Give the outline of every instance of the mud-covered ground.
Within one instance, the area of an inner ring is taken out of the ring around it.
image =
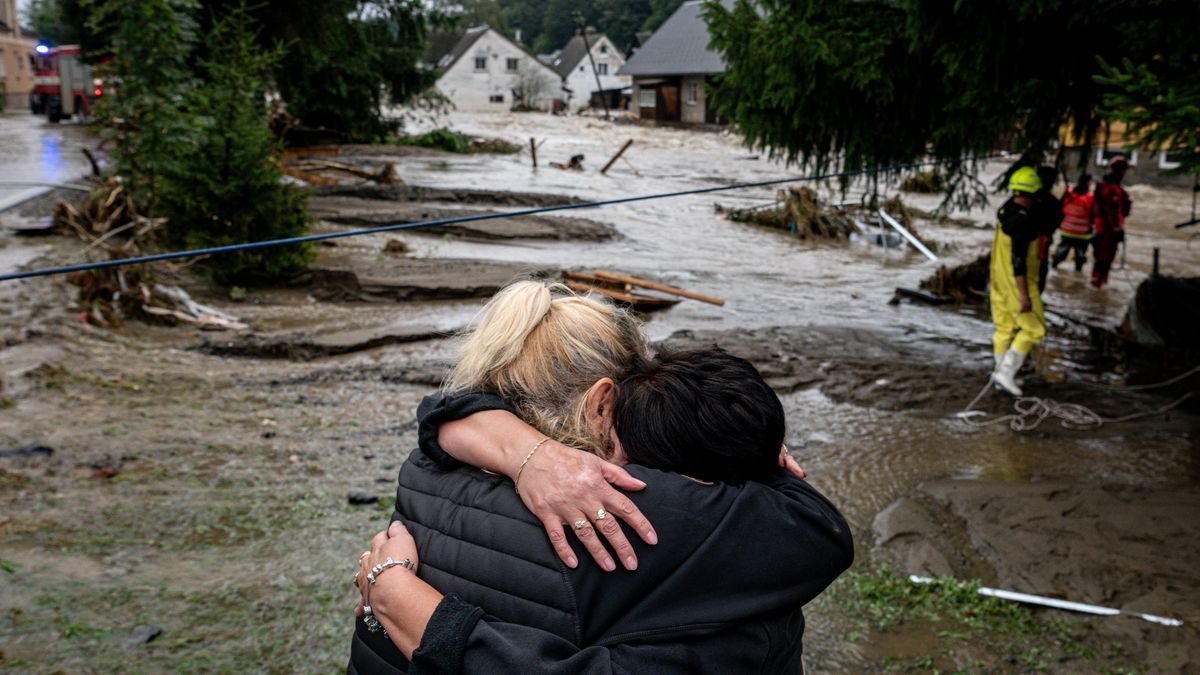
[[[811,608],[805,641],[808,672],[856,672],[897,669],[985,672],[1195,672],[1199,668],[1200,540],[1191,516],[1200,510],[1200,412],[1193,403],[1137,421],[1086,431],[1064,429],[1052,419],[1021,435],[1002,425],[974,428],[953,416],[980,390],[990,366],[989,325],[975,312],[886,304],[896,286],[913,287],[934,268],[918,256],[851,245],[819,246],[718,218],[708,197],[472,225],[468,228],[369,235],[322,247],[313,271],[279,287],[231,293],[186,276],[176,279],[196,297],[252,324],[245,334],[131,323],[115,332],[80,323],[71,287],[58,278],[0,284],[0,670],[82,672],[241,671],[259,664],[280,672],[329,672],[344,667],[354,598],[349,582],[358,550],[386,520],[397,470],[414,441],[414,405],[437,385],[454,357],[448,334],[464,325],[485,297],[516,274],[554,274],[558,269],[606,267],[648,276],[728,300],[724,309],[689,301],[649,319],[647,332],[670,346],[719,344],[754,361],[781,395],[789,417],[788,446],[855,527],[859,550],[855,571]],[[587,172],[531,171],[527,156],[493,157],[361,148],[362,162],[394,161],[405,186],[321,189],[312,201],[323,231],[778,176],[786,169],[750,155],[727,135],[625,126],[577,118],[459,115],[454,126],[485,135],[547,138],[542,157],[587,153]],[[1185,628],[1032,609],[1014,637],[1000,625],[971,634],[929,618],[863,623],[874,581],[887,571],[976,578],[988,585],[1182,618]],[[1190,196],[1152,188],[1133,189],[1145,236],[1131,245],[1128,268],[1107,292],[1091,292],[1069,273],[1050,278],[1049,301],[1077,320],[1114,326],[1157,244],[1171,273],[1185,273],[1200,260],[1169,227]],[[1083,327],[1063,319],[1053,323],[1044,372],[1027,376],[1031,394],[1084,404],[1107,417],[1154,411],[1196,385],[1192,380],[1163,393],[1101,389],[1122,379],[1100,373]],[[0,233],[3,270],[76,260],[83,244],[59,237],[29,239]],[[975,211],[976,226],[921,223],[949,263],[969,259],[990,242],[989,216]],[[599,178],[595,166],[626,137],[635,137],[628,166]],[[745,205],[771,198],[770,190],[718,197]],[[1009,402],[989,393],[979,406],[994,415],[1009,411]],[[377,505],[351,506],[351,490],[381,497]],[[40,218],[36,202],[1,219]],[[934,199],[905,197],[928,209]]]

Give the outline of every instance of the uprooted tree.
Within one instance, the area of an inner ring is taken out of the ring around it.
[[[1195,135],[1200,126],[1196,78],[1200,63],[1200,31],[1194,31],[1195,0],[1097,0],[1088,4],[1017,0],[990,2],[811,0],[781,3],[770,0],[738,0],[731,8],[710,0],[705,9],[714,47],[723,54],[727,68],[712,91],[718,111],[737,125],[750,144],[816,171],[835,166],[847,170],[909,163],[920,159],[956,160],[990,154],[1004,138],[1027,161],[1041,161],[1056,141],[1089,146],[1098,138],[1104,120],[1127,115],[1151,141],[1166,142],[1191,155],[1185,166],[1196,167],[1200,151]],[[981,194],[969,189],[974,167],[968,162],[946,170],[955,203],[970,203]]]

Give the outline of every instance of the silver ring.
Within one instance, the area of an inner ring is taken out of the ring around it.
[[[574,522],[574,530],[581,530],[587,523],[587,521],[583,519]]]
[[[596,515],[596,520],[602,520],[607,517],[607,513],[604,508],[599,508]]]

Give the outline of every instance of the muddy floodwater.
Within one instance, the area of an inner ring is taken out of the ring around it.
[[[232,294],[185,275],[177,280],[198,298],[251,324],[247,336],[132,323],[115,332],[82,324],[71,287],[56,278],[0,285],[0,450],[26,449],[0,457],[0,668],[23,670],[239,670],[262,662],[279,671],[327,672],[344,666],[351,624],[353,559],[386,520],[396,471],[415,441],[414,405],[437,386],[454,354],[445,334],[465,325],[489,291],[518,273],[603,268],[646,277],[726,300],[723,307],[688,300],[647,319],[651,339],[682,345],[718,344],[753,361],[780,394],[788,414],[787,445],[818,487],[842,509],[857,535],[859,568],[977,578],[989,585],[1186,619],[1182,629],[1103,617],[1086,624],[1094,642],[1121,647],[1033,667],[923,625],[896,631],[863,629],[853,609],[820,600],[809,610],[805,642],[807,672],[863,672],[928,654],[925,670],[1096,672],[1109,665],[1136,672],[1198,672],[1200,616],[1200,525],[1200,429],[1195,402],[1133,422],[1072,431],[1049,419],[1032,432],[969,425],[955,416],[983,388],[991,367],[991,325],[982,311],[890,302],[897,287],[915,288],[940,265],[968,262],[990,247],[994,206],[916,223],[941,260],[857,243],[820,244],[721,217],[713,205],[748,207],[772,202],[776,188],[754,188],[570,211],[571,221],[510,222],[502,239],[468,231],[402,232],[344,239],[321,249],[313,276],[298,284]],[[536,171],[528,154],[476,155],[379,150],[369,162],[392,162],[404,184],[444,191],[426,204],[394,206],[407,219],[422,210],[512,210],[512,197],[479,202],[460,198],[468,190],[602,200],[774,179],[799,173],[746,148],[728,133],[649,127],[582,117],[454,114],[437,122],[465,132],[539,146]],[[1158,247],[1163,275],[1200,275],[1200,245],[1172,225],[1190,218],[1191,191],[1135,185],[1125,262],[1102,291],[1072,271],[1051,273],[1045,298],[1055,311],[1039,375],[1029,375],[1030,394],[1087,405],[1106,418],[1155,411],[1197,385],[1194,379],[1161,393],[1117,391],[1127,377],[1090,343],[1086,326],[1118,326]],[[46,129],[27,118],[0,117],[0,180],[57,181],[82,173],[79,130]],[[59,236],[31,239],[0,233],[0,271],[74,261],[82,244]],[[325,196],[317,229],[335,231],[389,219],[389,201]],[[857,200],[868,187],[856,182],[843,197],[832,184],[811,184],[824,198]],[[905,203],[931,212],[940,196],[904,194]],[[380,496],[378,506],[349,506],[350,489]],[[1010,403],[989,392],[980,407],[993,414],[1009,411]],[[629,138],[634,145],[604,176],[598,170]],[[45,217],[19,207],[0,214],[0,221]],[[548,167],[584,154],[583,172]],[[992,161],[981,178],[992,181],[1007,165]],[[402,256],[384,252],[393,239],[405,244]]]

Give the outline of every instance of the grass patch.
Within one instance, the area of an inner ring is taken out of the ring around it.
[[[1122,667],[1113,661],[1127,661],[1129,656],[1122,645],[1100,640],[1091,621],[1057,617],[1062,615],[978,594],[979,583],[940,578],[929,584],[917,584],[887,568],[872,570],[849,570],[815,602],[824,608],[833,609],[847,617],[853,625],[847,636],[852,641],[869,644],[881,635],[910,633],[921,652],[913,655],[885,657],[878,665],[889,671],[918,672],[944,672],[946,663],[955,663],[954,672],[986,672],[971,655],[985,654],[994,667],[999,658],[1014,671],[1027,672],[1095,670],[1098,657],[1110,667]]]

